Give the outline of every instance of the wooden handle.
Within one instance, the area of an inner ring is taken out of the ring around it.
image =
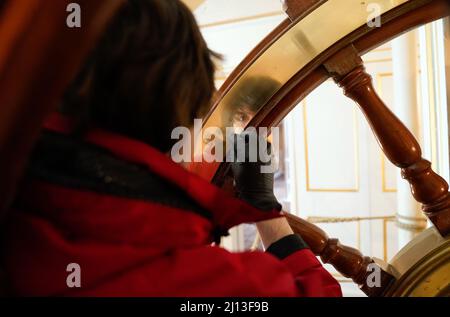
[[[361,252],[354,248],[340,244],[339,239],[330,239],[326,233],[320,228],[309,222],[291,214],[286,214],[286,217],[293,231],[301,236],[305,242],[309,245],[313,253],[321,258],[322,262],[331,264],[336,270],[344,276],[351,279],[358,284],[362,291],[369,296],[381,296],[387,288],[395,279],[392,275],[385,271],[379,266],[369,257],[363,256]],[[374,272],[373,268],[375,265],[380,273],[380,285],[374,287],[368,283],[370,276]]]

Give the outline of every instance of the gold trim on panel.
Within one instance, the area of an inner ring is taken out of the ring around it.
[[[306,218],[306,220],[312,223],[337,223],[356,222],[357,224],[356,232],[357,236],[357,249],[360,250],[361,248],[361,221],[372,221],[381,220],[383,228],[383,258],[385,262],[387,262],[388,252],[388,231],[387,224],[390,222],[396,222],[396,216],[379,216],[357,217],[327,217],[314,216]]]
[[[384,95],[383,94],[382,78],[387,77],[392,77],[393,75],[393,73],[391,72],[381,72],[376,74],[376,79],[377,91],[380,96]]]
[[[364,62],[365,64],[372,63],[390,62],[392,62],[392,58],[386,58],[384,59],[376,59],[370,60],[372,59],[364,60]]]
[[[388,188],[386,181],[387,177],[386,176],[386,158],[384,153],[380,150],[381,162],[381,170],[382,188],[382,192],[387,193],[396,193],[398,189],[394,188]],[[376,77],[376,81],[377,91],[380,96],[383,96],[383,90],[382,79],[385,77],[392,77],[394,73],[390,72],[383,72],[381,73],[377,73]]]
[[[391,51],[392,49],[392,47],[384,47],[386,48],[381,48],[375,49],[369,52],[369,53],[374,52],[378,52]]]
[[[396,193],[398,189],[394,188],[388,188],[386,182],[387,177],[386,176],[386,158],[383,152],[381,152],[381,174],[382,180],[382,192],[387,193]]]
[[[282,15],[286,16],[286,14],[282,11],[273,11],[271,12],[265,13],[237,18],[223,20],[204,24],[199,26],[202,29],[214,27],[245,22],[262,19],[277,16],[282,16]]]
[[[306,106],[307,108],[306,100],[302,101],[303,118],[304,140],[305,169],[306,191],[309,192],[359,192],[360,188],[359,160],[358,128],[357,111],[355,107],[353,110],[353,118],[354,128],[353,133],[354,137],[355,175],[355,180],[356,188],[312,188],[310,184],[309,157],[308,128]]]

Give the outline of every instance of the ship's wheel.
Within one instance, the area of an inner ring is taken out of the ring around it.
[[[370,0],[379,6],[381,27],[374,28],[367,25],[366,0],[285,0],[288,18],[262,41],[233,72],[220,90],[218,100],[205,125],[216,126],[223,124],[232,98],[246,79],[263,76],[275,79],[279,84],[270,89],[268,98],[262,98],[260,108],[249,125],[270,127],[276,125],[305,97],[331,76],[349,97],[354,99],[366,116],[386,156],[402,170],[404,176],[411,184],[413,196],[423,204],[423,210],[434,225],[415,239],[399,253],[389,265],[361,255],[359,251],[343,246],[335,239],[329,239],[323,231],[302,219],[292,216],[288,217],[293,229],[302,235],[316,254],[325,262],[331,263],[345,276],[350,277],[370,296],[450,296],[449,280],[450,270],[450,199],[448,184],[431,170],[430,163],[422,158],[419,144],[405,127],[388,109],[373,89],[370,77],[365,71],[361,55],[411,29],[450,15],[450,2],[446,0]],[[123,1],[100,0],[96,1],[78,0],[84,11],[83,27],[79,29],[65,28],[66,6],[72,1],[22,0],[0,0],[0,114],[0,217],[7,210],[33,144],[37,138],[44,118],[56,105],[66,87],[109,20]],[[197,170],[199,174],[221,186],[227,185],[228,167],[224,164]],[[367,284],[370,267],[375,267],[382,273],[381,287],[371,287]]]
[[[420,147],[415,138],[401,122],[387,107],[374,90],[371,76],[366,72],[361,55],[410,30],[450,15],[450,2],[445,0],[382,0],[370,1],[380,8],[379,27],[373,27],[367,23],[367,2],[359,0],[287,0],[284,4],[289,17],[274,30],[252,51],[232,73],[220,89],[219,97],[204,126],[225,128],[229,118],[233,117],[235,96],[250,94],[248,98],[259,101],[258,110],[249,123],[253,127],[274,127],[310,93],[327,79],[333,78],[347,96],[356,102],[365,115],[382,149],[390,161],[402,170],[403,177],[410,182],[414,198],[423,205],[423,210],[434,226],[421,234],[402,250],[389,264],[363,256],[359,251],[342,245],[335,239],[329,239],[322,230],[293,215],[288,217],[292,228],[304,237],[314,251],[324,262],[332,264],[342,275],[352,278],[368,296],[450,296],[450,197],[446,181],[431,170],[431,164],[422,158]],[[226,186],[230,177],[228,166],[224,164],[192,166],[194,171],[220,186]],[[374,264],[382,275],[381,287],[371,287],[369,280]],[[257,86],[260,79],[261,89],[245,89],[245,83],[251,81]],[[279,84],[266,86],[267,78]]]

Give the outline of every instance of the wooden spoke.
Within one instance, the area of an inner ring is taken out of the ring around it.
[[[360,107],[367,119],[383,151],[391,162],[402,170],[402,176],[410,183],[413,197],[423,205],[423,211],[434,224],[443,237],[450,233],[450,201],[449,186],[446,181],[432,170],[431,163],[423,158],[420,146],[416,139],[403,123],[393,114],[378,95],[373,86],[371,77],[366,71],[362,60],[353,46],[348,46],[325,63],[325,68],[344,91],[345,95],[354,100]]]
[[[291,214],[287,214],[286,217],[291,227],[295,233],[299,234],[310,247],[313,253],[321,258],[324,263],[330,263],[340,273],[344,276],[351,279],[357,284],[363,292],[369,296],[382,296],[383,293],[395,280],[394,276],[375,262],[372,258],[365,256],[358,250],[341,244],[338,239],[330,239],[324,231],[315,225]],[[372,283],[371,275],[376,271],[380,272],[380,284],[375,286]]]

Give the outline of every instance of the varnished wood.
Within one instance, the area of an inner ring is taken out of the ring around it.
[[[382,28],[370,28],[366,25],[353,32],[335,44],[302,69],[273,96],[251,122],[250,126],[263,126],[270,127],[277,124],[310,92],[327,79],[329,75],[322,72],[321,65],[328,59],[342,49],[353,43],[355,47],[361,54],[365,53],[378,46],[411,29],[449,15],[450,11],[450,2],[443,0],[414,0],[406,3],[383,16]],[[289,30],[295,24],[285,20],[256,47],[251,51],[231,74],[220,88],[218,93],[218,97],[209,114],[213,112],[230,88],[257,58],[275,41]]]
[[[263,126],[270,127],[278,124],[284,117],[288,113],[304,98],[314,89],[330,77],[322,72],[321,66],[324,62],[343,49],[353,43],[359,54],[362,55],[399,35],[412,29],[446,16],[450,15],[450,2],[445,0],[418,0],[408,2],[382,16],[382,28],[369,28],[366,24],[331,47],[309,64],[302,69],[273,96],[255,117],[251,122],[249,126]]]
[[[423,205],[423,210],[442,235],[446,236],[450,231],[450,199],[449,186],[445,180],[431,169],[431,163],[423,158],[420,146],[416,139],[403,123],[389,109],[375,91],[372,82],[372,77],[366,72],[362,60],[353,46],[349,46],[337,54],[325,63],[325,67],[340,87],[344,88],[344,93],[358,104],[365,115],[384,153],[393,164],[402,169],[402,177],[409,181],[414,198]]]
[[[284,10],[291,20],[292,21],[294,21],[300,18],[313,10],[328,0],[282,0]]]
[[[353,43],[359,55],[365,53],[407,31],[446,16],[450,15],[450,2],[445,0],[412,0],[382,16],[382,28],[369,28],[365,25],[350,34],[335,44],[302,69],[272,97],[248,125],[257,127],[261,126],[270,127],[276,125],[303,99],[313,90],[330,77],[329,73],[322,66],[330,57]],[[272,43],[286,32],[295,24],[286,20],[244,59],[237,69],[227,80],[226,85],[222,87],[219,99],[223,97],[230,87],[263,52]],[[303,236],[312,247],[317,254],[323,247],[323,243],[327,238],[323,231],[315,229],[311,230],[311,224],[289,216],[289,220],[295,231]],[[218,184],[229,184],[231,179],[227,164],[222,164],[216,174],[213,181]],[[349,257],[348,271],[354,272],[359,270],[352,268],[354,263],[368,263],[361,254]],[[393,278],[386,270],[382,270],[383,282],[383,287],[377,290],[379,295],[384,287],[388,288]],[[363,290],[371,296],[375,296],[376,292],[371,294],[369,290]]]
[[[261,126],[266,127],[276,126],[293,108],[313,90],[328,79],[330,75],[320,66],[331,56],[352,43],[360,54],[365,53],[400,34],[418,26],[425,24],[450,14],[450,3],[445,0],[414,1],[405,4],[383,19],[382,28],[369,28],[365,25],[331,47],[312,62],[301,70],[273,96],[251,121],[249,125],[257,127]],[[255,59],[262,54],[265,49],[294,25],[286,19],[260,43],[239,65],[230,75],[219,90],[217,100],[208,117],[236,81]],[[217,185],[224,183],[226,178],[230,177],[228,164],[221,164],[209,179]]]
[[[8,0],[3,6],[0,18],[0,173],[0,216],[2,216],[12,199],[28,155],[37,137],[46,114],[56,106],[64,90],[77,71],[81,63],[113,15],[124,0],[77,0],[82,9],[82,28],[69,29],[66,24],[67,12],[67,5],[73,1],[65,0],[56,1],[40,0]]]
[[[356,249],[343,245],[336,239],[330,239],[323,230],[309,222],[291,214],[286,214],[286,217],[293,231],[301,236],[309,246],[314,254],[320,257],[322,262],[331,264],[336,270],[344,276],[353,280],[361,289],[365,293],[369,296],[381,296],[391,283],[395,281],[394,276],[384,270],[370,258],[362,255],[362,253]],[[370,276],[374,271],[375,265],[381,273],[380,283],[379,287],[370,287],[369,281],[371,281]]]

